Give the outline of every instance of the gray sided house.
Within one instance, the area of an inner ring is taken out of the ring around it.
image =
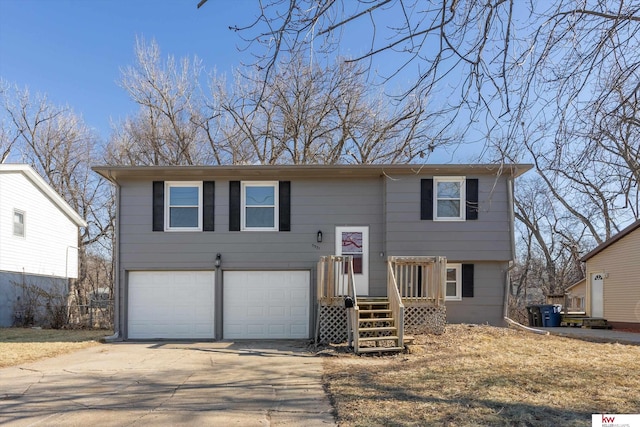
[[[513,179],[530,169],[530,165],[475,165],[362,165],[143,167],[94,167],[95,171],[117,186],[116,299],[116,332],[124,339],[214,339],[311,338],[316,330],[319,260],[330,255],[352,256],[355,293],[359,296],[387,296],[387,259],[391,257],[446,256],[446,280],[442,287],[448,322],[503,324],[504,294],[509,263],[514,259],[513,200]],[[413,283],[425,281],[416,274]]]

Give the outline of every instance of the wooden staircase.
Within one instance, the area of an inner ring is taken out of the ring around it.
[[[358,306],[357,315],[357,329],[354,333],[355,349],[356,353],[387,352],[398,352],[404,350],[404,344],[398,332],[398,320],[394,319],[390,305],[389,299],[385,297],[360,297],[357,301]]]

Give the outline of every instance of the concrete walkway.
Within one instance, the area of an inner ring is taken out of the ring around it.
[[[601,329],[595,329],[571,327],[536,327],[535,329],[543,330],[555,335],[563,336],[597,342],[607,342],[636,345],[640,345],[640,333]]]
[[[146,426],[192,425],[249,426],[322,426],[335,425],[333,410],[321,383],[322,359],[306,351],[304,342],[291,341],[255,342],[185,343],[125,343],[105,344],[65,355],[15,367],[0,369],[0,424],[20,426]]]

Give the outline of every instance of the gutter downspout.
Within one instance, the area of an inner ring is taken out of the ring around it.
[[[109,180],[116,186],[116,206],[114,230],[114,245],[112,254],[114,266],[114,284],[114,335],[103,338],[107,342],[122,341],[121,329],[120,308],[120,285],[121,281],[119,256],[120,252],[119,247],[119,225],[121,194],[121,186],[112,175],[109,169]]]
[[[505,273],[505,288],[504,299],[503,318],[507,325],[522,329],[534,333],[544,335],[549,335],[549,332],[525,326],[509,318],[508,313],[508,304],[510,292],[510,272],[514,269],[516,265],[514,261],[516,256],[515,233],[514,193],[514,178],[513,175],[507,179],[507,193],[509,208],[510,234],[511,254],[511,260],[509,260],[509,265]]]
[[[505,291],[503,305],[503,316],[506,321],[511,320],[508,316],[508,304],[510,292],[510,272],[515,266],[515,256],[516,252],[515,241],[515,224],[514,201],[514,195],[513,176],[510,176],[507,180],[507,194],[509,214],[510,242],[511,258],[507,269],[505,272]]]
[[[509,318],[509,296],[511,293],[510,284],[511,286],[511,280],[510,272],[514,269],[516,265],[514,261],[516,258],[516,242],[515,219],[515,215],[513,207],[514,196],[513,195],[513,175],[507,178],[507,202],[509,205],[509,236],[511,247],[511,258],[509,261],[509,266],[504,273],[504,296],[502,316],[507,323],[514,321]]]

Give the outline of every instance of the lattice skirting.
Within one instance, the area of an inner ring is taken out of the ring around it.
[[[346,309],[342,306],[336,305],[319,305],[319,341],[322,343],[340,343],[348,341],[347,318]]]
[[[404,322],[405,326],[405,333],[412,334],[436,334],[438,335],[444,333],[446,322],[446,308],[444,305],[440,306],[422,306],[418,305],[414,306],[408,305],[410,306],[405,305],[405,318]]]
[[[404,321],[406,334],[440,334],[444,333],[446,322],[446,306],[440,306],[438,307],[429,305],[405,305],[405,317]],[[319,319],[318,338],[320,343],[340,343],[348,341],[347,317],[346,310],[343,305],[321,305],[318,307],[319,313]],[[367,327],[375,325],[365,323],[360,326]]]

